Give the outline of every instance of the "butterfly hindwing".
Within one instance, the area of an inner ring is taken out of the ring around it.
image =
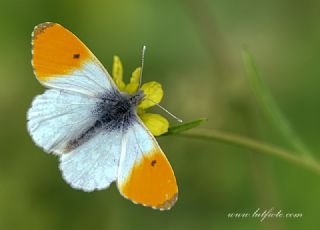
[[[60,167],[64,179],[74,188],[86,191],[100,190],[106,188],[116,179],[120,154],[122,133],[116,130],[112,131],[107,129],[101,129],[92,137],[84,143],[68,153],[61,156],[60,159]]]
[[[47,22],[48,23],[43,23],[35,27],[32,37],[32,63],[36,77],[42,84],[48,87],[53,88],[65,89],[93,96],[97,95],[104,92],[109,89],[116,88],[112,80],[107,72],[99,61],[83,43],[71,32],[59,24]]]
[[[157,209],[170,209],[177,200],[178,190],[174,173],[169,162],[157,143],[155,139],[144,126],[140,120],[137,120],[127,132],[124,138],[118,173],[117,183],[119,190],[123,196],[137,203]]]

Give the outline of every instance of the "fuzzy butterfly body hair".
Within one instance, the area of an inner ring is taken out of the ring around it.
[[[65,149],[66,154],[67,153],[83,144],[99,132],[103,130],[112,131],[126,132],[128,128],[132,126],[133,122],[137,120],[136,110],[136,106],[140,103],[144,96],[143,91],[139,90],[139,91],[133,94],[121,93],[121,92],[112,90],[112,91],[106,93],[99,97],[99,100],[96,105],[92,111],[92,115],[96,120],[93,125],[83,132],[77,138],[70,140]]]

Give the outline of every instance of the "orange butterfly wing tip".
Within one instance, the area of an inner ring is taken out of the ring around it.
[[[45,81],[55,77],[62,77],[70,73],[74,70],[79,69],[84,62],[93,56],[87,47],[72,33],[59,24],[47,22],[36,26],[32,34],[32,63],[35,74],[40,81]]]
[[[173,206],[177,200],[178,196],[178,188],[176,183],[176,179],[173,171],[167,159],[163,153],[160,149],[155,148],[152,152],[147,154],[142,158],[140,162],[135,163],[128,177],[125,182],[118,186],[122,195],[136,203],[151,207],[155,209],[165,210],[169,210]]]

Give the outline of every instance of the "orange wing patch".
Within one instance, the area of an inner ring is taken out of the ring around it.
[[[33,32],[32,42],[33,48],[33,60],[32,62],[35,74],[40,81],[49,80],[50,77],[56,77],[67,74],[81,67],[81,64],[93,56],[87,47],[71,32],[58,24],[52,23],[43,23],[37,26],[36,26]]]
[[[132,169],[127,180],[123,184],[119,186],[121,193],[126,197],[137,203],[139,203],[146,206],[150,206],[157,209],[169,209],[173,206],[177,199],[178,189],[173,171],[167,159],[160,149],[156,149],[151,153],[145,154],[141,161],[135,164]]]

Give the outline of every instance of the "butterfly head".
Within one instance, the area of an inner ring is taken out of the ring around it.
[[[129,99],[129,103],[133,106],[135,107],[136,106],[143,100],[145,96],[142,90],[140,88],[137,92],[131,95],[130,95]]]

